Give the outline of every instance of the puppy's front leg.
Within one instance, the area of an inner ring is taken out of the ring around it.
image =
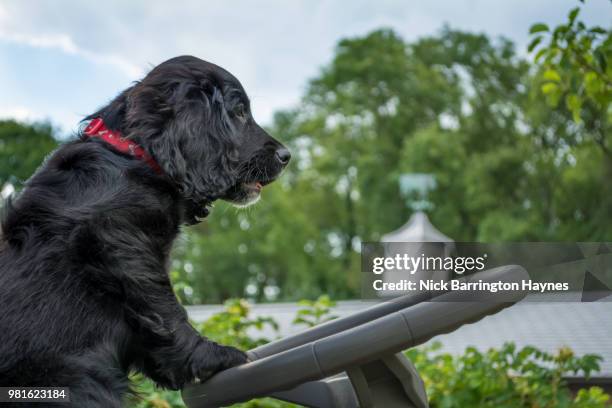
[[[127,307],[128,322],[135,330],[137,343],[133,348],[139,357],[135,363],[145,374],[162,386],[174,389],[178,389],[197,378],[203,380],[217,372],[246,362],[246,354],[235,348],[218,344],[203,337],[189,324],[185,310],[178,302],[172,290],[169,279],[154,284],[149,281],[145,288],[141,286],[131,299]]]

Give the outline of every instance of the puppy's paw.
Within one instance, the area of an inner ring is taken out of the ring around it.
[[[246,363],[248,360],[248,356],[242,351],[238,349],[231,346],[220,346],[222,350],[222,353],[225,357],[220,369],[220,370],[224,370],[232,367]]]
[[[228,369],[232,367],[246,363],[248,359],[246,354],[240,350],[234,347],[221,345],[212,342],[208,342],[203,344],[194,359],[195,367],[195,377],[202,382],[211,377],[218,372]]]

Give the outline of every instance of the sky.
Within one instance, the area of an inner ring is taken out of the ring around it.
[[[317,75],[320,69],[332,59],[335,45],[341,38],[358,36],[380,27],[391,27],[408,40],[437,33],[446,23],[452,28],[486,33],[493,37],[504,36],[516,42],[518,51],[525,54],[529,27],[535,22],[545,22],[554,25],[564,22],[568,10],[579,3],[568,0],[432,0],[425,1],[357,0],[332,1],[306,0],[213,1],[191,0],[158,1],[154,0],[107,0],[103,2],[67,0],[0,0],[0,118],[11,117],[26,121],[49,120],[59,129],[61,135],[69,135],[83,117],[94,111],[159,63],[178,55],[190,54],[220,65],[234,74],[242,83],[250,97],[255,118],[262,124],[269,124],[275,111],[292,107],[299,102],[309,79]],[[612,6],[609,0],[587,0],[580,17],[586,22],[610,28],[612,21]]]

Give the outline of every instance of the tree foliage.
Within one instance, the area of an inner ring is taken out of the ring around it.
[[[599,119],[609,122],[612,113],[609,109],[612,96],[612,67],[608,63],[612,57],[612,30],[597,26],[589,27],[579,19],[580,6],[569,10],[567,22],[551,29],[546,24],[536,23],[529,29],[533,37],[527,51],[536,53],[534,58],[541,68],[541,89],[550,105],[556,107],[563,101],[577,123],[583,122],[583,115],[592,120],[585,110],[590,108],[595,110],[594,114],[605,116]]]
[[[441,352],[439,344],[409,350],[406,354],[413,362],[424,380],[431,408],[448,408],[459,407],[499,408],[530,407],[553,408],[570,407],[605,408],[610,397],[599,387],[582,388],[576,396],[571,395],[563,376],[574,374],[588,376],[599,369],[600,356],[593,355],[575,356],[571,349],[565,348],[558,350],[556,354],[547,353],[530,346],[519,349],[512,343],[506,343],[500,348],[482,352],[472,347],[467,347],[464,354],[455,356]]]
[[[6,183],[10,183],[18,188],[34,171],[39,166],[46,156],[49,153],[56,147],[57,143],[53,136],[53,128],[48,124],[25,124],[19,123],[13,120],[0,120],[0,190]]]

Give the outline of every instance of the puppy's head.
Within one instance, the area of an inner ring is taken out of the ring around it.
[[[249,100],[240,82],[231,74],[218,66],[190,56],[182,56],[167,61],[154,68],[144,79],[122,93],[108,105],[89,117],[102,117],[108,127],[141,144],[158,162],[167,176],[177,185],[187,204],[187,222],[194,222],[207,213],[205,206],[217,199],[223,199],[241,207],[257,201],[264,186],[275,180],[290,159],[290,153],[284,146],[265,132],[252,117]]]

